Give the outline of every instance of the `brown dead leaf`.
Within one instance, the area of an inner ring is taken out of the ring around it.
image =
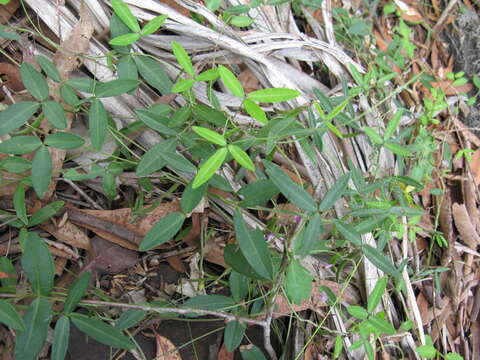
[[[257,78],[249,68],[248,68],[244,70],[239,74],[238,79],[242,85],[246,93],[248,93],[259,89],[259,82]]]
[[[443,90],[447,96],[452,95],[457,95],[464,92],[467,93],[471,91],[473,87],[472,84],[467,83],[463,85],[457,86],[452,85],[453,82],[449,80],[445,80],[443,81],[435,82],[431,82],[431,85],[436,88],[439,88]]]
[[[234,352],[228,352],[224,344],[223,344],[220,349],[217,355],[217,360],[234,360]]]
[[[429,304],[422,292],[419,292],[418,296],[417,296],[416,300],[420,313],[422,319],[422,323],[425,325],[430,323],[431,319],[429,317]]]
[[[25,89],[25,88],[20,76],[19,67],[16,66],[9,63],[2,62],[0,65],[0,76],[6,76],[5,82],[4,80],[4,85],[6,85],[12,90],[16,92],[20,91]]]
[[[90,249],[90,240],[88,236],[78,227],[70,221],[66,221],[61,227],[57,227],[50,223],[44,223],[39,227],[48,232],[58,240],[62,242],[70,245],[74,247],[83,249],[88,250]]]
[[[172,268],[176,271],[180,273],[187,273],[188,270],[185,264],[178,254],[177,256],[172,256],[165,259]]]
[[[411,5],[409,5],[403,1],[401,0],[394,0],[395,4],[397,5],[400,10],[401,16],[404,20],[412,22],[417,23],[421,22],[423,19],[422,15]]]
[[[55,275],[60,276],[63,274],[64,270],[68,260],[64,258],[57,257],[55,260]]]
[[[461,238],[467,246],[469,246],[474,251],[480,243],[480,238],[476,231],[476,230],[471,221],[465,205],[463,204],[454,203],[452,207],[453,218],[455,223],[455,225],[460,234]]]
[[[472,160],[470,163],[470,168],[474,176],[474,180],[476,185],[480,185],[480,149],[476,149],[472,156]]]
[[[0,272],[0,279],[15,278],[17,277],[13,274],[6,273],[4,272]]]
[[[180,354],[173,343],[167,338],[157,334],[156,335],[157,351],[155,360],[182,360]]]

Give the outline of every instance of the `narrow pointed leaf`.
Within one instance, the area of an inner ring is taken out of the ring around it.
[[[251,266],[243,254],[239,246],[235,245],[227,245],[224,250],[224,259],[226,263],[235,271],[248,277],[248,278],[260,280],[270,280],[262,276]]]
[[[0,153],[20,155],[26,154],[34,151],[42,145],[42,143],[38,137],[34,136],[16,136],[4,141],[0,143]]]
[[[182,226],[185,219],[184,215],[180,213],[171,213],[158,221],[149,231],[143,239],[139,247],[139,251],[147,251],[168,241],[172,239]]]
[[[10,105],[7,109],[0,112],[0,135],[4,135],[12,132],[16,130],[26,123],[35,113],[40,105],[35,102],[20,102],[15,104]]]
[[[118,96],[130,92],[138,87],[140,81],[128,79],[116,79],[111,81],[97,84],[95,91],[95,95],[98,97],[109,97]]]
[[[347,188],[350,177],[348,173],[340,177],[335,183],[327,192],[320,203],[319,208],[320,211],[325,211],[331,208],[335,203],[345,192]]]
[[[61,76],[53,62],[46,57],[42,55],[37,55],[36,59],[38,63],[47,76],[56,82],[61,82]]]
[[[189,79],[181,79],[172,86],[171,91],[171,92],[176,93],[181,93],[187,91],[191,89],[195,82],[195,79],[187,78]]]
[[[226,141],[224,137],[216,132],[207,128],[195,126],[194,127],[193,125],[192,130],[200,136],[209,141],[213,143],[221,146],[225,146],[226,145]]]
[[[137,33],[128,33],[116,37],[110,40],[109,44],[113,46],[125,46],[130,45],[136,41],[140,39],[141,35]]]
[[[195,74],[191,60],[188,54],[185,50],[182,45],[175,41],[172,41],[171,46],[172,46],[172,50],[178,62],[184,71],[188,74],[193,77]]]
[[[368,316],[368,312],[362,306],[352,305],[353,306],[348,306],[347,309],[348,313],[358,319],[366,319]]]
[[[368,297],[368,303],[367,310],[369,313],[373,313],[373,312],[377,307],[386,289],[388,281],[388,278],[385,276],[378,280],[374,288]]]
[[[43,240],[35,233],[29,232],[27,240],[27,245],[23,251],[21,260],[22,266],[33,289],[37,293],[43,295],[48,295],[53,287],[54,273],[54,268],[53,259],[47,246]]]
[[[94,80],[90,78],[85,77],[81,78],[77,78],[72,78],[66,81],[66,84],[79,91],[89,93],[94,93],[97,82]]]
[[[227,323],[224,332],[224,343],[226,348],[228,352],[233,352],[241,343],[245,334],[246,326],[245,324],[239,322],[234,320]]]
[[[165,160],[168,166],[178,171],[183,172],[192,173],[196,172],[197,168],[187,159],[183,155],[179,154],[174,151],[169,152],[163,152],[158,155]]]
[[[258,102],[267,103],[273,103],[285,101],[293,99],[300,95],[299,91],[287,88],[270,88],[268,89],[264,89],[251,92],[247,95],[247,98]]]
[[[409,156],[411,155],[411,151],[408,149],[396,143],[391,142],[387,141],[388,142],[385,142],[384,146],[393,153],[397,155],[404,156]]]
[[[147,83],[156,89],[162,94],[166,94],[170,92],[172,87],[172,82],[163,68],[160,63],[146,56],[136,56],[135,60],[138,70]]]
[[[40,101],[44,101],[49,95],[49,89],[45,77],[40,73],[30,64],[23,62],[20,68],[20,73],[22,81],[26,88],[36,99]]]
[[[15,209],[17,217],[25,224],[28,224],[28,220],[25,202],[25,189],[23,184],[19,184],[16,189],[13,198],[14,209]]]
[[[72,133],[61,132],[57,132],[47,136],[45,139],[45,144],[49,146],[61,149],[68,150],[77,148],[83,146],[86,141],[81,137]]]
[[[261,123],[267,125],[268,121],[266,114],[261,107],[254,102],[248,99],[245,99],[243,103],[245,109],[249,115]]]
[[[157,16],[151,20],[142,28],[141,33],[143,35],[148,35],[152,34],[158,30],[163,24],[168,17],[168,15],[159,15],[161,16]]]
[[[111,4],[113,9],[115,13],[124,23],[126,25],[134,32],[140,32],[141,29],[137,20],[128,7],[122,0],[112,0]]]
[[[91,279],[91,272],[87,271],[82,275],[78,278],[76,280],[72,285],[68,293],[67,298],[64,305],[64,313],[69,314],[74,311],[80,301],[86,292]]]
[[[182,304],[182,307],[186,308],[201,309],[206,310],[231,311],[238,306],[232,298],[222,295],[200,295],[189,299]]]
[[[9,327],[13,329],[22,331],[26,329],[25,324],[23,320],[12,305],[4,300],[0,300],[0,322]]]
[[[46,118],[50,124],[52,124],[55,128],[60,129],[65,129],[67,126],[67,121],[63,107],[59,103],[55,101],[47,101],[42,104],[42,109]]]
[[[394,133],[397,128],[403,114],[403,109],[399,109],[387,125],[384,135],[384,140],[388,140]]]
[[[244,90],[241,84],[234,74],[227,68],[223,65],[219,65],[218,69],[219,73],[220,76],[225,85],[232,94],[237,97],[243,98],[245,95]]]
[[[125,79],[138,80],[138,70],[134,60],[131,56],[122,56],[117,65],[118,77],[121,79]]]
[[[200,168],[197,174],[194,179],[192,186],[194,189],[199,187],[203,184],[207,182],[223,164],[226,157],[228,151],[227,148],[220,148],[207,160],[205,162]]]
[[[285,290],[288,298],[292,303],[300,305],[304,300],[309,300],[312,289],[312,281],[313,279],[309,272],[302,266],[298,260],[293,259],[288,266],[285,279]]]
[[[275,185],[282,193],[286,198],[301,208],[307,211],[317,211],[317,206],[313,198],[301,187],[292,180],[281,168],[274,164],[269,161],[265,160],[264,163],[266,170],[269,177]]]
[[[32,184],[35,191],[39,198],[43,198],[44,195],[47,190],[51,180],[52,174],[52,162],[50,154],[46,146],[41,146],[36,152],[32,162]]]
[[[167,135],[174,136],[178,134],[178,131],[173,129],[168,126],[169,119],[167,117],[157,114],[150,110],[136,109],[138,110],[134,110],[140,120],[146,125],[152,129],[162,134]]]
[[[144,154],[141,159],[137,166],[136,173],[137,176],[145,176],[159,170],[167,165],[167,161],[162,157],[157,154],[168,151],[170,152],[175,150],[175,142],[169,140],[167,141],[163,141],[153,147]]]
[[[269,252],[267,244],[261,232],[257,230],[252,231],[248,230],[243,220],[243,216],[239,210],[237,210],[234,215],[234,224],[237,243],[238,243],[243,254],[248,262],[257,273],[262,277],[270,280],[273,279],[273,265],[270,252]]]
[[[335,227],[345,239],[349,241],[353,244],[357,246],[361,246],[362,244],[361,236],[355,229],[352,225],[346,223],[339,220],[335,220],[334,223],[335,223]]]
[[[63,207],[64,203],[63,201],[56,201],[46,205],[42,208],[34,213],[31,217],[28,223],[29,227],[35,226],[40,224],[47,220],[54,215]]]
[[[51,360],[61,360],[65,359],[69,344],[70,330],[70,321],[68,317],[62,315],[57,321],[55,326],[54,335],[52,346],[51,356]]]
[[[241,355],[243,360],[265,360],[267,359],[262,351],[257,346],[253,346],[253,347],[246,348],[241,350]]]
[[[92,144],[97,150],[101,149],[105,141],[108,130],[108,116],[106,111],[103,105],[100,100],[94,99],[90,108],[89,113],[89,132],[91,139]]]
[[[130,350],[135,348],[135,344],[126,336],[121,331],[102,321],[94,318],[90,318],[84,315],[76,314],[71,314],[71,319],[75,326],[84,333],[93,339],[101,343],[117,348]]]
[[[228,145],[228,150],[235,160],[242,166],[251,171],[255,171],[255,167],[253,162],[250,158],[246,152],[239,147],[235,145]]]
[[[364,245],[362,250],[366,258],[371,262],[378,268],[388,274],[397,278],[400,278],[400,274],[398,270],[392,263],[389,258],[388,258],[377,249],[369,245]]]
[[[362,129],[368,137],[374,144],[379,144],[377,145],[383,144],[383,140],[379,134],[373,129],[371,127],[365,126],[361,128]]]
[[[205,184],[195,189],[192,188],[192,182],[190,182],[183,192],[182,197],[180,201],[180,205],[181,209],[184,213],[191,213],[200,202],[204,195],[206,191],[207,185]]]
[[[296,255],[303,257],[307,256],[314,247],[317,240],[319,239],[322,232],[321,218],[319,214],[315,213],[310,219],[304,230],[301,245],[299,249],[295,251]]]
[[[342,103],[335,107],[332,111],[328,113],[325,119],[328,122],[333,119],[340,114],[341,111],[347,106],[350,101],[351,100],[347,99],[342,102]]]
[[[125,311],[124,311],[115,323],[115,328],[122,331],[126,330],[135,325],[146,317],[147,313],[146,311],[139,309],[129,309]]]
[[[373,316],[369,317],[368,322],[375,328],[381,332],[388,335],[393,335],[397,332],[396,331],[392,324],[391,324],[387,321],[377,316]]]

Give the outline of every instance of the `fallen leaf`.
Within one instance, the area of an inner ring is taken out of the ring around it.
[[[401,16],[404,20],[416,23],[422,22],[423,18],[422,16],[414,7],[407,4],[401,0],[394,0],[395,4],[397,5],[400,10]]]
[[[456,95],[460,93],[467,93],[471,91],[473,87],[472,84],[467,83],[467,84],[462,85],[458,86],[451,85],[454,82],[445,80],[446,81],[432,82],[431,81],[431,85],[435,88],[439,88],[443,90],[447,96],[452,95]]]
[[[61,227],[57,227],[50,223],[45,223],[39,226],[40,228],[48,232],[58,240],[74,247],[83,249],[88,250],[90,249],[90,240],[88,236],[78,227],[70,221],[66,221]]]
[[[467,210],[465,205],[463,204],[454,203],[452,207],[453,218],[455,223],[455,225],[460,234],[461,238],[465,244],[471,248],[472,250],[476,250],[476,248],[480,243],[480,238],[475,229],[471,221]]]
[[[155,360],[182,360],[182,359],[175,345],[167,338],[157,334],[156,335],[157,351]]]
[[[239,74],[238,79],[242,85],[246,93],[248,93],[259,89],[259,82],[257,78],[249,68],[248,68],[244,70]]]
[[[11,89],[16,92],[20,91],[25,89],[24,85],[21,79],[19,68],[18,66],[13,65],[9,63],[2,62],[0,65],[0,75],[6,75],[6,81],[4,81],[3,85],[7,85]]]
[[[476,149],[472,156],[472,160],[470,163],[470,168],[474,176],[474,180],[476,185],[480,185],[480,149]]]
[[[234,360],[234,352],[228,352],[224,344],[223,344],[220,349],[217,355],[217,360]]]

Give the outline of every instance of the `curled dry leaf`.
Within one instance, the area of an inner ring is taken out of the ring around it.
[[[477,186],[480,185],[480,149],[478,149],[473,153],[472,157],[472,161],[470,163],[470,168],[473,174],[475,183]]]
[[[88,250],[90,249],[90,240],[88,236],[78,227],[74,224],[67,220],[61,227],[55,227],[53,224],[47,223],[40,225],[41,228],[49,233],[53,236],[58,240],[74,247],[83,249]]]
[[[173,343],[167,338],[157,334],[156,335],[157,351],[155,360],[182,360],[180,354]]]
[[[447,96],[453,95],[457,95],[460,93],[467,93],[471,91],[473,87],[472,84],[467,83],[467,84],[462,85],[454,86],[452,81],[446,80],[445,81],[433,82],[431,82],[431,85],[435,88],[439,88],[443,90]]]
[[[454,203],[452,207],[452,212],[456,227],[459,232],[461,237],[465,244],[469,246],[471,249],[475,250],[480,243],[480,238],[476,231],[476,230],[471,221],[467,210],[465,205],[463,204]]]

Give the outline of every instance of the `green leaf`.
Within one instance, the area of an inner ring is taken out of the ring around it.
[[[342,175],[328,191],[325,195],[320,203],[319,208],[320,211],[325,211],[331,208],[335,203],[345,192],[347,188],[350,177],[349,173]]]
[[[128,93],[137,88],[139,84],[139,80],[123,79],[116,79],[111,81],[103,83],[98,83],[95,89],[95,95],[100,98],[105,97],[109,97],[118,96],[123,94]]]
[[[178,133],[178,131],[170,128],[168,125],[169,120],[166,116],[159,115],[150,110],[135,109],[134,111],[142,122],[149,127],[154,130],[160,133],[165,135],[176,136]]]
[[[325,118],[326,122],[328,122],[338,116],[343,109],[347,106],[350,101],[350,99],[347,99],[345,100],[334,108],[334,109],[329,112]]]
[[[248,114],[256,120],[265,125],[269,122],[268,121],[266,114],[261,107],[254,102],[248,99],[243,100],[243,105]]]
[[[193,126],[192,129],[195,133],[207,140],[215,144],[222,146],[226,146],[226,141],[223,135],[221,135],[214,131],[207,128],[195,126]]]
[[[172,41],[171,45],[172,49],[172,50],[178,62],[184,71],[191,76],[195,76],[194,68],[193,67],[191,60],[188,54],[185,50],[182,45],[175,41]]]
[[[65,316],[61,316],[57,321],[55,327],[51,353],[51,360],[61,360],[65,359],[67,352],[69,344],[70,330],[70,322],[69,318]]]
[[[35,360],[42,349],[44,345],[52,316],[53,316],[51,303],[45,298],[37,298],[30,305],[27,312],[24,317],[24,322],[26,326],[25,330],[17,333],[15,348],[15,360]]]
[[[92,276],[91,272],[87,271],[75,280],[75,281],[70,288],[64,306],[64,313],[68,315],[73,312],[84,295],[85,295]]]
[[[58,102],[54,101],[47,101],[42,104],[42,110],[44,113],[46,118],[55,128],[60,129],[65,129],[67,126],[67,120],[65,115],[64,108]]]
[[[82,77],[84,78],[70,78],[70,79],[66,81],[66,84],[79,91],[89,93],[94,93],[97,82],[92,79],[87,77]]]
[[[273,103],[285,101],[293,99],[297,97],[301,94],[299,91],[287,88],[271,88],[267,89],[264,89],[251,92],[247,95],[247,98],[256,101],[264,103]]]
[[[16,212],[17,217],[25,224],[28,224],[28,220],[25,202],[25,189],[23,184],[19,184],[16,189],[13,198],[13,202],[14,208]]]
[[[362,246],[362,242],[360,233],[351,225],[347,223],[343,222],[339,220],[334,220],[335,227],[340,233],[343,237],[354,245],[358,246]]]
[[[14,32],[7,31],[8,27],[1,25],[0,28],[0,38],[17,41],[21,39],[20,35]],[[0,4],[6,4],[10,3],[10,0],[0,0]]]
[[[16,130],[26,123],[34,114],[38,110],[39,104],[35,102],[20,102],[15,104],[10,105],[7,109],[0,112],[0,135],[4,135],[12,132]]]
[[[163,152],[157,155],[162,158],[166,161],[167,165],[175,170],[182,172],[193,173],[196,171],[196,167],[187,159],[183,155],[179,154],[174,151],[169,152]]]
[[[445,360],[464,360],[464,358],[460,355],[458,353],[450,352],[452,353],[447,353],[444,357]]]
[[[234,16],[230,19],[230,23],[235,26],[239,27],[243,27],[251,25],[253,23],[253,19],[250,18],[250,17],[243,15],[236,15],[238,16]]]
[[[271,180],[261,180],[259,181],[253,182],[245,185],[238,191],[238,195],[243,196],[244,200],[241,202],[241,206],[246,207],[261,205],[265,205],[268,201],[276,196],[279,192],[277,188]]]
[[[333,356],[334,359],[337,359],[340,355],[343,349],[343,340],[341,336],[339,335],[337,335],[335,341],[334,351]]]
[[[191,89],[195,82],[195,79],[187,78],[189,79],[181,79],[176,83],[175,83],[171,89],[171,92],[174,93],[181,93],[187,91]]]
[[[162,157],[157,155],[162,152],[170,151],[170,152],[175,150],[175,139],[171,140],[163,141],[157,144],[145,153],[137,166],[136,173],[137,176],[145,176],[159,170],[167,165],[167,161]]]
[[[241,84],[234,74],[227,68],[223,65],[219,65],[218,68],[219,73],[220,77],[228,89],[234,96],[242,98],[245,96],[244,90]]]
[[[49,95],[49,89],[45,77],[40,73],[30,64],[23,62],[20,68],[20,73],[22,81],[25,87],[31,94],[35,98],[40,101],[43,101],[47,99]]]
[[[394,133],[397,128],[403,114],[403,109],[399,109],[393,117],[389,122],[386,128],[384,135],[384,140],[388,140]]]
[[[147,251],[160,245],[172,239],[182,226],[185,219],[184,215],[180,213],[171,213],[158,221],[149,231],[145,236],[142,241],[139,247],[139,251]]]
[[[201,309],[203,310],[230,311],[239,306],[231,298],[226,296],[220,295],[201,295],[189,299],[182,304],[183,308]]]
[[[242,302],[248,294],[249,286],[251,280],[245,275],[234,270],[232,270],[229,277],[229,286],[233,299],[237,302]]]
[[[0,166],[8,172],[11,173],[21,173],[31,169],[31,162],[27,159],[15,156],[10,156],[0,161]]]
[[[82,137],[71,133],[63,132],[57,132],[47,136],[45,139],[45,144],[49,146],[61,149],[68,150],[80,147],[84,145],[85,141]]]
[[[381,332],[388,335],[393,335],[397,332],[396,331],[392,324],[391,324],[387,321],[384,319],[377,316],[370,316],[367,321],[376,329]]]
[[[301,243],[299,248],[295,252],[295,254],[301,257],[307,256],[314,247],[316,242],[319,238],[322,231],[321,216],[316,212],[310,219],[304,231]]]
[[[421,216],[425,213],[424,212],[423,210],[407,207],[399,206],[394,206],[388,209],[388,213],[398,216]]]
[[[224,332],[224,343],[226,348],[228,352],[233,352],[241,343],[245,334],[246,326],[245,324],[239,322],[234,320],[227,323]]]
[[[117,64],[117,68],[118,76],[121,79],[125,79],[138,80],[138,70],[134,60],[132,56],[122,56]]]
[[[266,242],[261,231],[257,230],[252,231],[248,230],[244,222],[241,212],[237,209],[234,215],[234,225],[236,236],[236,240],[239,245],[241,250],[247,261],[255,271],[262,277],[271,280],[273,279],[273,265],[271,255]]]
[[[57,69],[53,62],[46,57],[42,55],[37,55],[36,58],[37,62],[48,77],[58,83],[62,81],[60,74]]]
[[[119,330],[104,322],[95,318],[90,318],[84,315],[74,313],[70,315],[72,321],[77,328],[93,339],[101,343],[117,348],[130,350],[135,348],[135,344]]]
[[[369,313],[373,313],[373,312],[377,307],[386,289],[387,283],[388,283],[388,279],[385,275],[384,277],[378,279],[376,284],[374,288],[368,297],[368,303],[367,310]]]
[[[0,322],[13,329],[23,331],[26,329],[25,324],[23,320],[12,305],[4,300],[0,300]]]
[[[396,143],[390,142],[388,141],[384,143],[384,146],[393,153],[400,156],[409,156],[411,155],[411,151],[404,147]]]
[[[207,183],[195,189],[192,188],[192,182],[190,182],[183,192],[180,202],[180,206],[182,211],[187,214],[193,211],[197,205],[198,205],[205,194],[207,187]]]
[[[116,320],[115,324],[115,328],[122,331],[126,330],[135,325],[142,320],[147,316],[147,312],[143,310],[139,309],[128,309],[122,313],[120,317]]]
[[[60,94],[64,101],[69,105],[74,108],[80,105],[80,100],[73,89],[69,86],[65,84],[62,84],[60,88]]]
[[[54,275],[54,266],[53,259],[47,246],[43,240],[35,233],[28,232],[27,243],[23,251],[21,261],[23,269],[27,275],[28,280],[31,285],[33,290],[38,294],[44,295],[48,295],[53,287]]]
[[[191,117],[192,113],[191,107],[185,106],[187,107],[182,107],[176,110],[172,117],[170,119],[168,126],[172,127],[176,127],[181,126]]]
[[[194,179],[192,184],[192,188],[196,189],[208,181],[222,165],[226,157],[228,150],[224,147],[219,149],[203,163]]]
[[[160,63],[146,56],[136,56],[135,60],[138,70],[142,76],[148,84],[156,89],[162,94],[166,94],[170,92],[172,87],[172,82],[163,68]]]
[[[113,46],[126,46],[131,44],[140,39],[141,35],[137,33],[128,33],[116,37],[110,40],[109,44]]]
[[[97,99],[93,99],[88,115],[89,117],[89,132],[91,139],[92,144],[96,150],[101,150],[106,138],[108,130],[108,116],[106,111],[101,101]]]
[[[378,268],[386,273],[400,279],[400,274],[397,268],[393,265],[391,261],[377,249],[369,245],[365,244],[362,249],[365,256],[368,260]]]
[[[224,259],[227,264],[232,267],[233,270],[248,277],[249,278],[261,280],[268,280],[268,278],[263,277],[258,274],[255,269],[252,268],[247,260],[243,254],[239,246],[234,245],[230,244],[225,247],[224,252]]]
[[[353,306],[348,306],[347,309],[348,313],[358,319],[366,319],[368,316],[368,312],[362,306],[352,305]]]
[[[372,128],[367,126],[363,126],[362,129],[371,141],[375,144],[381,145],[384,142],[380,135],[373,129]]]
[[[424,345],[416,348],[416,352],[421,356],[425,358],[433,358],[437,355],[437,351],[433,346],[429,345]]]
[[[317,211],[317,206],[313,198],[301,187],[292,180],[281,168],[269,161],[264,160],[264,164],[268,175],[271,180],[287,199],[306,211]]]
[[[161,15],[155,17],[151,20],[142,28],[141,33],[143,35],[149,35],[155,33],[164,23],[168,17],[168,15]]]
[[[246,348],[242,350],[241,351],[241,355],[243,360],[266,360],[266,358],[262,351],[256,346],[254,345],[250,348]]]
[[[137,20],[128,7],[122,0],[112,0],[111,4],[113,9],[115,13],[123,22],[126,25],[134,32],[140,32],[141,29]]]
[[[41,146],[36,152],[32,162],[32,174],[31,178],[33,187],[35,191],[39,198],[43,198],[44,195],[47,190],[51,180],[52,174],[52,163],[50,154],[46,146]]]
[[[29,228],[40,224],[47,220],[54,215],[63,207],[64,203],[63,201],[55,201],[45,206],[33,214],[30,219],[28,224]]]
[[[286,294],[288,298],[292,303],[300,305],[303,300],[309,300],[312,289],[312,283],[313,279],[310,273],[302,266],[298,260],[294,259],[290,263],[287,268],[286,272],[285,283],[285,288]]]
[[[239,147],[235,145],[228,145],[228,150],[233,157],[240,165],[253,172],[255,171],[255,167],[253,161],[252,161],[247,153]]]
[[[219,73],[217,68],[214,68],[203,71],[199,75],[195,77],[197,81],[214,81],[219,78]]]
[[[0,143],[0,153],[20,155],[26,154],[34,151],[42,145],[42,143],[37,136],[16,136],[4,141]]]
[[[225,126],[228,120],[224,113],[220,111],[216,110],[211,107],[204,105],[199,104],[195,104],[192,108],[195,116],[198,120],[208,122],[220,128]]]

